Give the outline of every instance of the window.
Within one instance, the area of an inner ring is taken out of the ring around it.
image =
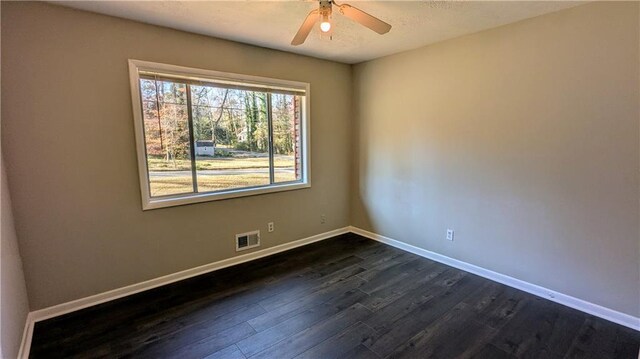
[[[143,209],[150,209],[309,187],[308,110],[309,84],[297,82],[226,73],[132,60],[129,61],[136,137]]]

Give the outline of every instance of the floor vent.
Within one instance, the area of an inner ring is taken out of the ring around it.
[[[236,235],[236,251],[240,251],[260,246],[260,230],[249,232]]]

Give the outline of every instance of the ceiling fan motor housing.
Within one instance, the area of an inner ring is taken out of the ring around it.
[[[324,15],[331,15],[332,9],[332,1],[330,0],[320,0],[320,2],[319,11],[321,16]]]

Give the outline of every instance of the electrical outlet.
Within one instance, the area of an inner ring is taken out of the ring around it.
[[[274,230],[274,222],[269,222],[268,225],[268,232],[273,232]]]
[[[323,214],[321,216],[320,222],[321,224],[325,224],[326,222],[326,216],[327,215]]]
[[[446,239],[452,241],[454,240],[454,230],[452,229],[447,229],[446,235]]]

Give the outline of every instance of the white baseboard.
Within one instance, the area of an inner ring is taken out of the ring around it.
[[[24,327],[22,340],[19,349],[18,354],[18,358],[23,359],[27,359],[29,356],[34,326],[35,322],[34,323],[32,312],[27,315],[25,326]]]
[[[30,312],[27,318],[19,354],[19,358],[28,358],[30,350],[33,329],[36,322],[44,320],[124,297],[182,280],[221,269],[261,258],[340,235],[350,232],[348,226],[302,239],[230,258],[145,281],[61,304]]]
[[[499,273],[468,263],[433,252],[387,237],[361,229],[356,227],[350,226],[349,231],[356,234],[372,239],[415,254],[480,276],[506,285],[552,301],[581,311],[627,327],[635,330],[640,331],[640,318],[633,316],[555,291],[527,282]]]
[[[44,320],[96,305],[206,273],[254,260],[350,232],[366,237],[441,263],[460,269],[558,303],[633,329],[640,331],[640,318],[635,317],[527,282],[471,264],[433,252],[355,227],[349,226],[269,248],[211,263],[124,287],[38,310],[30,312],[27,317],[18,358],[26,359],[29,355],[34,326],[36,322]]]

